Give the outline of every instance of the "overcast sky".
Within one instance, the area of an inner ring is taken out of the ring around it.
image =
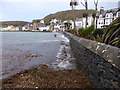
[[[58,12],[58,11],[69,10],[71,9],[69,5],[69,2],[72,0],[0,0],[0,21],[30,21],[30,22],[34,19],[41,19],[45,17],[47,15]],[[106,9],[117,8],[118,6],[118,1],[120,0],[98,0],[100,1],[99,4],[98,8],[103,7]],[[89,2],[89,9],[94,9],[94,5],[92,1],[94,0],[88,0]],[[85,0],[77,0],[79,3],[79,6],[78,4],[77,9],[84,9],[84,8],[80,3],[81,2]]]

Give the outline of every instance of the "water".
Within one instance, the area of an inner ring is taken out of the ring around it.
[[[60,33],[47,32],[43,33],[45,32],[2,32],[0,34],[2,33],[2,44],[0,45],[2,53],[0,53],[2,57],[0,57],[2,64],[2,73],[1,71],[2,76],[0,79],[5,78],[18,72],[23,70],[28,69],[34,66],[36,66],[40,64],[46,64],[55,68],[59,68],[66,69],[68,66],[69,68],[71,67],[73,68],[74,66],[73,65],[69,63],[70,58],[73,58],[70,56],[72,56],[70,52],[69,41],[64,35]],[[68,53],[63,53],[66,49]],[[54,37],[55,33],[58,36]],[[61,55],[62,53],[63,55],[62,57]],[[65,57],[63,57],[64,56],[65,54]]]

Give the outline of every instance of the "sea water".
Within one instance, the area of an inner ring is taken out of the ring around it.
[[[58,57],[61,52],[61,49],[64,47],[65,50],[65,45],[61,44],[61,42],[67,43],[68,45],[69,41],[62,33],[50,32],[2,32],[0,33],[1,37],[0,51],[2,51],[0,57],[2,68],[2,73],[1,71],[2,77],[0,78],[5,78],[18,72],[23,70],[28,69],[34,66],[40,65],[41,64],[54,65],[53,62],[54,64],[57,60],[58,62]],[[57,62],[57,66],[62,67],[62,65],[59,65],[63,62],[59,60],[59,63]],[[65,69],[66,68],[65,66],[67,65],[64,65]],[[55,36],[56,34],[56,38]]]

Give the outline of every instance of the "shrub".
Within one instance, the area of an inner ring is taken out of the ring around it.
[[[82,33],[84,29],[83,28],[79,28],[78,31],[80,33]]]
[[[94,29],[94,25],[90,25],[92,26],[86,28],[86,29],[82,31],[82,34],[87,35],[91,35]]]
[[[69,32],[73,34],[74,34],[74,29],[70,29]]]
[[[98,29],[94,30],[94,32],[92,34],[96,39],[98,35],[99,36],[101,37],[104,33],[104,29]]]

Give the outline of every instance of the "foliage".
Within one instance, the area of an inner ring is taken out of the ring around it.
[[[118,47],[119,49],[120,47],[120,17],[119,17],[111,23],[108,27],[102,29],[98,29],[94,30],[94,25],[91,26],[85,29],[81,28],[78,29],[78,31],[80,35],[80,37],[81,37],[89,39],[94,40],[107,44]],[[71,31],[69,32],[71,33],[75,32],[73,31],[75,30]]]
[[[96,13],[92,13],[92,17],[95,18],[96,17]]]
[[[96,39],[94,40],[101,41],[102,41],[102,37],[104,33],[104,29],[98,29],[94,30],[94,32],[92,34],[92,36]]]
[[[73,34],[74,34],[74,29],[70,29],[69,32]]]
[[[118,47],[120,47],[120,17],[119,17],[111,23],[106,29],[106,31],[103,37],[102,43],[103,42],[104,43]]]
[[[76,1],[74,2],[70,2],[70,6],[71,6],[73,10],[74,8],[74,7],[78,5],[78,2]]]
[[[83,28],[79,28],[78,31],[80,33],[82,33],[84,29]]]
[[[83,17],[87,17],[88,15],[88,13],[83,13]]]
[[[94,25],[90,25],[92,26],[86,28],[86,29],[82,31],[82,34],[87,35],[91,35],[94,29]]]

